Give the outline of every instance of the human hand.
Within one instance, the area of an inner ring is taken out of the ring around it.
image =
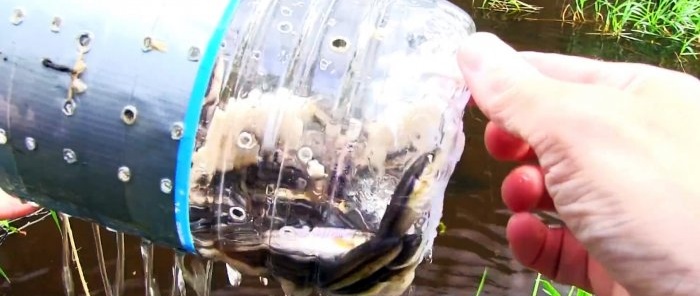
[[[22,217],[30,214],[37,210],[37,207],[31,204],[27,203],[22,203],[20,200],[9,195],[4,191],[0,189],[0,220],[13,219]]]
[[[570,56],[527,52],[519,53],[491,34],[477,32],[466,41],[458,61],[476,104],[490,120],[485,132],[487,149],[496,159],[523,163],[504,179],[501,196],[513,214],[507,226],[507,236],[515,257],[525,265],[559,282],[578,286],[600,295],[696,295],[700,289],[700,231],[694,228],[700,225],[700,183],[695,173],[700,167],[700,81],[690,75],[640,64],[605,62]],[[529,212],[550,209],[557,212],[566,226],[559,228],[548,227]]]

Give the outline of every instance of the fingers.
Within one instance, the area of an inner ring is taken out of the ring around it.
[[[565,117],[568,110],[576,110],[576,108],[563,108],[561,104],[570,104],[583,101],[573,99],[573,97],[582,97],[586,92],[582,90],[582,85],[556,80],[541,74],[538,69],[529,63],[512,48],[490,33],[475,33],[470,36],[458,54],[458,63],[475,102],[482,112],[492,121],[507,131],[531,144],[535,141],[534,137],[544,129],[553,126],[553,119]]]
[[[501,188],[502,198],[507,207],[514,213],[541,210],[548,211],[556,211],[553,202],[546,189],[542,172],[539,167],[532,165],[524,165],[515,169],[508,174],[504,180]]]
[[[18,218],[28,215],[39,209],[34,206],[27,203],[22,203],[20,200],[15,198],[8,195],[4,192],[0,192],[0,220],[6,220]]]
[[[536,159],[533,151],[529,145],[521,139],[509,133],[492,122],[488,122],[486,126],[484,137],[486,149],[495,159],[502,161],[531,161]]]
[[[603,85],[613,87],[622,90],[626,89],[636,79],[643,73],[646,73],[655,68],[647,65],[632,63],[620,63],[603,61],[582,57],[573,56],[551,53],[527,52],[520,52],[519,55],[536,68],[541,73],[552,78],[577,83]]]
[[[591,291],[591,283],[589,279],[589,257],[587,251],[572,235],[566,228],[550,228],[534,216],[528,213],[520,213],[512,216],[507,226],[506,234],[515,258],[525,266],[541,273],[545,276],[558,282],[573,285]]]
[[[647,88],[648,84],[661,83],[666,79],[679,83],[686,83],[687,86],[697,88],[697,77],[676,71],[640,63],[620,62],[610,62],[581,57],[552,53],[530,52],[522,52],[518,54],[544,75],[556,79],[571,82],[596,85],[602,85],[622,90],[638,91]]]

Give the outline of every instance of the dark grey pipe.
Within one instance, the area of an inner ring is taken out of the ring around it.
[[[157,243],[190,251],[186,215],[176,224],[176,175],[179,148],[194,144],[196,124],[188,125],[186,115],[192,98],[203,99],[202,80],[207,85],[214,57],[218,51],[226,18],[237,1],[215,0],[203,5],[197,1],[143,1],[5,0],[0,6],[0,172],[0,187],[8,193],[70,215],[91,220],[104,226],[147,238]],[[187,209],[186,193],[185,205],[177,210]],[[185,231],[178,232],[177,224]]]

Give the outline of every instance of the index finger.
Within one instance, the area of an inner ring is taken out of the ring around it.
[[[18,199],[9,195],[5,191],[0,190],[0,220],[6,220],[20,218],[35,212],[38,208],[33,205],[28,203],[24,203]]]

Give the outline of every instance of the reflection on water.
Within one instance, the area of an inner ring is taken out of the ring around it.
[[[465,128],[468,133],[468,143],[463,157],[456,169],[446,196],[444,220],[448,230],[436,239],[431,263],[418,268],[414,287],[410,291],[412,295],[474,295],[484,269],[488,267],[487,287],[482,295],[528,295],[535,276],[513,260],[504,235],[504,227],[509,216],[500,199],[500,182],[513,165],[495,162],[486,153],[483,142],[484,118],[475,111],[465,115]],[[160,286],[160,295],[179,295],[183,282],[199,273],[206,275],[212,268],[211,295],[283,295],[277,284],[264,285],[265,279],[243,277],[240,287],[233,287],[229,282],[226,266],[222,264],[209,265],[181,257],[168,250],[155,248],[153,256],[147,255],[147,267],[144,271],[141,255],[142,248],[148,255],[151,251],[148,245],[142,246],[138,238],[127,237],[123,252],[118,252],[117,236],[105,234],[101,237],[104,247],[104,268],[125,274],[120,284],[114,284],[113,289],[123,289],[125,295],[143,295],[146,285]],[[574,31],[571,26],[552,21],[515,20],[498,15],[477,12],[469,6],[472,1],[460,1],[474,15],[478,30],[496,33],[517,49],[567,53],[607,59],[651,63],[680,68],[692,73],[699,73],[700,64],[678,64],[674,52],[661,52],[659,48],[627,42],[616,43],[594,35]],[[0,295],[64,295],[61,248],[62,237],[49,219],[28,229],[28,236],[13,235],[0,247],[0,264],[12,279],[12,285],[0,282]],[[96,256],[95,243],[91,226],[74,219],[72,225],[79,254],[91,295],[105,295],[100,276],[101,270]],[[555,19],[559,17],[559,9],[550,9],[532,17]],[[546,8],[559,1],[530,1]],[[152,270],[155,279],[144,281],[144,273]],[[82,295],[82,286],[74,286],[75,295]],[[188,281],[188,295],[197,295]],[[124,265],[120,265],[120,254],[126,254]],[[75,280],[79,278],[77,273],[67,274]],[[197,284],[200,293],[207,288]],[[179,279],[173,284],[173,274]]]

